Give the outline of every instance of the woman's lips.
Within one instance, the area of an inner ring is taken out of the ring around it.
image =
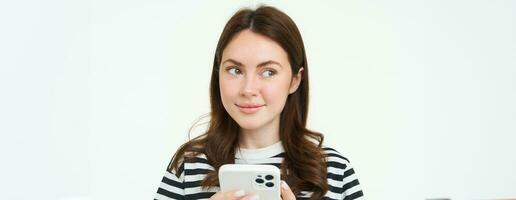
[[[248,114],[252,114],[256,112],[265,105],[240,105],[236,104],[236,105],[239,109],[242,112]]]

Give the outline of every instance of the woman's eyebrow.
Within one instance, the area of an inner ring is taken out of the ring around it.
[[[257,68],[263,67],[271,64],[275,64],[281,67],[283,66],[277,62],[272,60],[267,60],[269,61],[261,62],[261,63],[257,65]],[[246,67],[240,62],[235,60],[230,58],[231,59],[227,59],[221,64],[227,63],[225,62],[230,62],[234,64],[239,66],[243,66]]]

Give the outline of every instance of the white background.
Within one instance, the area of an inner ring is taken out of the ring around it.
[[[0,199],[56,199],[60,200],[151,199],[156,191],[165,169],[173,153],[187,138],[188,129],[197,118],[209,112],[208,86],[216,43],[224,25],[232,14],[243,6],[256,6],[258,2],[168,1],[117,1],[113,0],[69,1],[25,1],[0,1]],[[355,167],[367,199],[419,199],[445,197],[456,199],[475,199],[516,197],[516,48],[516,1],[445,1],[397,0],[393,1],[327,1],[323,4],[294,1],[271,3],[290,15],[300,28],[306,46],[310,72],[311,100],[309,128],[325,133],[327,143],[347,156]]]

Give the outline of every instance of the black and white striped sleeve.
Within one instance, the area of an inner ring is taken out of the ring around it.
[[[363,199],[363,195],[364,195],[362,190],[358,179],[353,168],[349,162],[347,163],[346,164],[346,168],[344,169],[343,180],[343,200],[359,200]]]
[[[173,199],[178,200],[183,200],[185,195],[185,183],[184,178],[185,174],[184,171],[184,164],[183,162],[177,171],[172,171],[168,169],[166,170],[159,187],[156,194],[154,198],[154,200],[169,200]]]
[[[362,200],[364,195],[362,190],[357,176],[349,160],[336,150],[332,148],[326,147],[324,149],[327,156],[328,174],[328,178],[330,189],[328,195],[331,199],[354,200]]]

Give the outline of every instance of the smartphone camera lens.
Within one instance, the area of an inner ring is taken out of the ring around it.
[[[273,187],[274,185],[275,184],[271,182],[267,182],[265,185],[268,187]]]
[[[267,180],[272,180],[274,177],[271,175],[266,175],[265,178]]]
[[[260,184],[264,183],[264,180],[260,178],[257,178],[256,180],[255,178],[255,182]]]

